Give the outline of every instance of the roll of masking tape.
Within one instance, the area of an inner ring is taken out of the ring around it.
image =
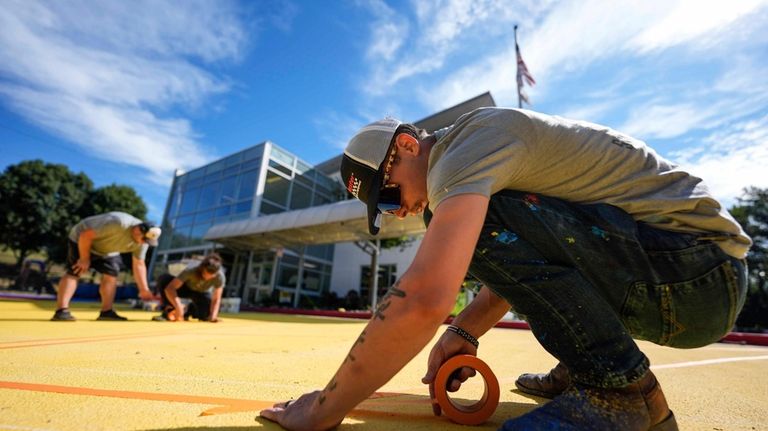
[[[500,392],[498,380],[487,364],[475,356],[469,355],[458,355],[451,358],[440,367],[432,384],[431,392],[434,396],[433,403],[437,403],[444,414],[453,422],[464,425],[479,425],[488,420],[495,411],[499,402]],[[468,405],[457,404],[450,399],[447,392],[447,385],[453,373],[463,367],[468,367],[477,371],[483,377],[485,388],[482,398],[474,404]]]

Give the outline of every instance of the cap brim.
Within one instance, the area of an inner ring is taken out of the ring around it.
[[[372,186],[368,194],[367,206],[368,224],[369,231],[371,235],[377,235],[380,229],[381,217],[381,213],[378,208],[379,195],[383,179],[381,172],[377,172],[375,177],[374,177]]]

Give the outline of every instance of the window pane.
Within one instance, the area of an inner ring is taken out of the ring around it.
[[[188,188],[199,187],[203,182],[203,178],[198,178],[194,179],[191,179],[187,182],[186,187]]]
[[[186,190],[183,195],[180,210],[180,214],[183,214],[191,212],[195,210],[200,192],[200,188],[195,188]]]
[[[228,204],[232,203],[236,200],[235,191],[236,193],[237,178],[235,175],[230,177],[226,178],[221,182],[219,204]]]
[[[261,163],[261,159],[260,158],[256,158],[256,159],[249,160],[245,162],[241,165],[241,170],[244,171],[254,168],[260,168]]]
[[[234,209],[234,213],[250,213],[253,201],[252,200],[248,200],[239,203],[235,205]]]
[[[221,170],[225,167],[225,162],[224,160],[220,160],[218,161],[213,163],[206,167],[206,173],[209,174],[220,171]]]
[[[319,291],[321,286],[321,273],[313,270],[305,270],[304,277],[302,285],[302,290]]]
[[[196,225],[192,228],[191,233],[191,240],[195,243],[199,243],[203,241],[202,239],[204,235],[212,225],[211,223],[205,223]]]
[[[286,205],[289,189],[290,181],[287,179],[273,172],[268,171],[264,192],[264,197],[275,203],[282,205]]]
[[[258,158],[261,156],[264,150],[264,145],[260,145],[249,149],[244,152],[243,159],[246,160],[250,160]]]
[[[323,175],[318,173],[316,177],[316,181],[319,187],[320,187],[329,194],[333,195],[333,191],[337,188],[337,183],[333,180]]]
[[[167,217],[169,219],[173,219],[176,215],[176,210],[177,210],[181,195],[180,194],[180,186],[177,184],[174,188],[172,195],[170,199],[168,212]]]
[[[289,266],[281,263],[280,268],[278,275],[278,285],[285,287],[296,287],[298,279],[298,268],[293,266]]]
[[[208,210],[210,211],[205,211],[197,213],[195,217],[195,223],[197,224],[202,222],[206,222],[210,221],[213,217],[214,211],[212,210]]]
[[[287,176],[290,177],[292,176],[292,172],[291,168],[284,166],[281,164],[273,160],[269,160],[269,167],[270,167],[278,171],[283,173]]]
[[[316,193],[314,197],[314,201],[313,205],[315,206],[324,205],[333,202],[331,198],[328,196],[320,193]]]
[[[228,169],[239,164],[242,160],[243,156],[243,152],[241,152],[226,158],[224,161],[225,167],[227,169]]]
[[[171,244],[171,248],[176,248],[183,247],[187,245],[189,241],[189,237],[190,227],[180,229],[175,229],[172,237]]]
[[[297,173],[301,174],[305,174],[311,178],[314,176],[313,171],[311,166],[300,160],[298,160],[297,163],[296,167]]]
[[[333,244],[323,244],[319,245],[313,245],[307,246],[306,250],[306,254],[310,256],[316,257],[321,259],[330,260],[332,259],[333,251]]]
[[[256,183],[258,180],[258,170],[253,170],[240,175],[240,183],[238,195],[238,199],[253,198],[256,188]]]
[[[294,156],[286,152],[273,144],[271,153],[270,158],[277,160],[288,166],[293,166]]]
[[[300,209],[310,207],[312,199],[312,195],[311,190],[296,183],[294,183],[292,191],[291,202],[290,209]]]
[[[260,214],[266,215],[271,214],[279,213],[285,211],[285,209],[279,207],[266,201],[262,200],[260,211]]]
[[[269,285],[271,281],[272,265],[270,264],[266,264],[262,266],[261,277],[259,283],[263,285]]]
[[[187,226],[191,225],[193,221],[194,217],[194,215],[185,215],[187,216],[182,216],[177,218],[175,225],[176,227]]]
[[[189,180],[198,179],[202,177],[205,173],[205,169],[200,168],[192,171],[187,174]]]
[[[209,208],[215,205],[218,199],[218,192],[220,187],[220,183],[216,182],[205,186],[201,189],[200,195],[197,207],[199,209],[204,209]]]
[[[217,218],[222,217],[228,216],[230,213],[233,206],[229,205],[225,206],[223,206],[216,209],[215,215]]]

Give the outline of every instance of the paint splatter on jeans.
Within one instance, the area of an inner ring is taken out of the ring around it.
[[[746,268],[744,262],[728,256],[715,243],[698,240],[696,235],[662,231],[634,221],[624,210],[605,204],[579,205],[544,196],[512,191],[504,191],[493,196],[470,268],[471,274],[509,302],[517,312],[526,316],[534,334],[542,345],[569,368],[575,381],[594,386],[611,387],[623,386],[638,379],[648,368],[649,362],[632,338],[648,340],[658,344],[682,348],[699,347],[716,341],[730,330],[743,303],[746,290]]]

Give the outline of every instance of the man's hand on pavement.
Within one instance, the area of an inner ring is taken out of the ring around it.
[[[461,354],[477,355],[477,349],[463,338],[452,332],[446,331],[437,342],[432,349],[428,358],[427,371],[425,375],[422,379],[422,383],[430,385],[430,397],[435,400],[435,394],[431,385],[435,379],[439,368],[449,359],[454,356]],[[451,392],[458,391],[462,383],[476,374],[476,371],[470,368],[464,367],[454,373],[446,389]],[[436,416],[441,416],[441,411],[440,406],[436,403],[432,404],[433,412]]]
[[[325,430],[334,428],[340,424],[343,419],[329,423],[323,423],[323,419],[317,413],[313,407],[318,403],[318,398],[322,395],[322,391],[314,391],[303,395],[296,400],[292,400],[275,404],[272,408],[262,410],[259,415],[269,420],[277,423],[287,430],[295,431],[308,430]]]

